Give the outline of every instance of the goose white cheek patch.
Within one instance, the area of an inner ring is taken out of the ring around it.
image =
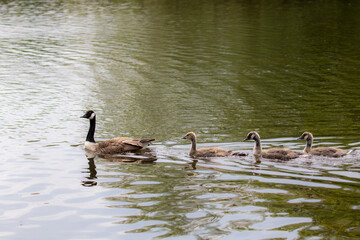
[[[89,119],[91,120],[95,117],[95,113],[92,113]]]

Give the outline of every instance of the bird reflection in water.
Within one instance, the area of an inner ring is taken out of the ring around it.
[[[89,179],[87,180],[83,180],[81,184],[86,187],[96,186],[97,184],[97,182],[92,179],[97,179],[96,173],[97,175],[96,166],[94,160],[94,158],[88,158],[88,164],[89,166],[88,170],[90,171],[83,171],[83,173],[89,173],[89,176],[85,178]]]
[[[261,164],[261,156],[255,155],[257,156],[254,155],[255,162],[254,163],[255,166]]]
[[[197,168],[197,166],[198,160],[194,159],[192,162],[188,163],[189,164],[181,169],[183,170],[196,170]],[[188,172],[187,175],[189,176],[193,176],[196,174],[193,172]]]
[[[182,168],[184,169],[182,170],[189,169],[195,170],[196,169],[196,165],[198,162],[197,158],[196,160],[195,158],[192,162],[188,163],[188,166]]]
[[[85,150],[85,155],[88,160],[88,164],[89,166],[88,171],[84,171],[83,173],[87,173],[90,175],[87,177],[87,180],[83,180],[82,183],[83,186],[88,187],[96,186],[98,182],[93,179],[97,179],[97,175],[96,166],[94,160],[97,157],[101,158],[108,162],[130,163],[145,164],[149,164],[154,163],[157,159],[155,154],[150,150],[146,149],[138,152],[126,154],[112,154],[114,155],[98,154],[89,150]]]
[[[86,151],[85,154],[88,160],[88,166],[89,164],[88,171],[83,171],[83,173],[87,173],[90,175],[87,177],[85,177],[89,180],[83,180],[81,184],[86,187],[90,187],[98,185],[97,184],[97,182],[92,179],[97,179],[97,175],[96,166],[94,160],[96,156],[97,155],[88,151]]]
[[[157,158],[154,152],[153,152],[149,149],[145,149],[139,151],[126,153],[122,154],[97,154],[97,157],[103,158],[105,161],[109,162],[113,162],[132,163],[145,164],[154,163],[157,159]]]

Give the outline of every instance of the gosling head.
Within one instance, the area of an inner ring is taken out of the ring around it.
[[[183,139],[194,140],[196,136],[194,132],[189,132],[183,137],[181,138]]]
[[[249,132],[244,140],[244,141],[251,140],[258,140],[260,139],[260,135],[255,131],[250,131],[252,132]]]
[[[94,111],[90,110],[88,111],[82,116],[79,118],[86,118],[90,120],[94,119],[96,115]]]
[[[313,137],[313,135],[309,132],[305,132],[297,139],[300,140],[312,141]]]

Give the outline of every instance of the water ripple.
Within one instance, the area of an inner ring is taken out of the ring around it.
[[[358,109],[358,37],[352,26],[359,15],[355,3],[326,4],[286,2],[259,3],[235,1],[169,2],[139,1],[2,1],[0,5],[0,133],[0,210],[0,237],[6,239],[28,239],[30,235],[42,239],[254,239],[349,238],[359,235],[359,228],[353,224],[358,220],[360,167]],[[128,163],[97,157],[87,159],[82,145],[89,123],[78,118],[87,109],[94,109],[98,115],[96,138],[102,140],[117,136],[154,137],[159,139],[151,148],[158,158],[154,164]],[[252,156],[253,142],[241,142],[247,132],[255,129],[262,134],[263,148],[282,146],[301,151],[306,143],[294,139],[303,131],[312,130],[317,134],[314,145],[357,149],[353,154],[337,159],[305,156],[286,162],[267,160],[256,162]],[[192,159],[188,155],[191,144],[180,139],[187,131],[197,131],[199,148],[211,146],[249,153],[249,157],[239,158]],[[330,25],[323,21],[331,15]],[[289,27],[289,23],[300,27]]]

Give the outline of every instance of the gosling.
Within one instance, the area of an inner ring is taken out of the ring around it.
[[[155,140],[155,138],[143,139],[135,139],[127,137],[123,137],[113,138],[96,144],[94,137],[96,122],[96,115],[94,111],[90,110],[84,114],[81,118],[86,118],[90,120],[90,125],[84,146],[86,150],[87,150],[101,154],[117,154],[122,153],[139,150],[147,147],[151,142]]]
[[[250,131],[244,140],[245,141],[250,140],[254,140],[255,142],[254,150],[253,154],[255,158],[259,158],[261,157],[270,159],[287,160],[293,159],[298,157],[302,154],[301,153],[287,148],[273,148],[265,150],[262,150],[260,138],[260,136],[257,132],[253,131]]]
[[[196,143],[196,136],[194,132],[189,132],[181,139],[186,139],[191,140],[192,144],[190,149],[189,156],[195,158],[203,158],[218,157],[237,156],[247,156],[247,154],[246,153],[236,152],[215,147],[202,148],[198,149],[197,150]]]
[[[308,132],[305,132],[297,139],[302,140],[306,140],[306,145],[303,151],[307,154],[322,156],[331,157],[336,158],[341,157],[351,152],[352,151],[339,149],[338,148],[326,147],[320,147],[312,149],[313,140],[313,136],[312,133]]]

